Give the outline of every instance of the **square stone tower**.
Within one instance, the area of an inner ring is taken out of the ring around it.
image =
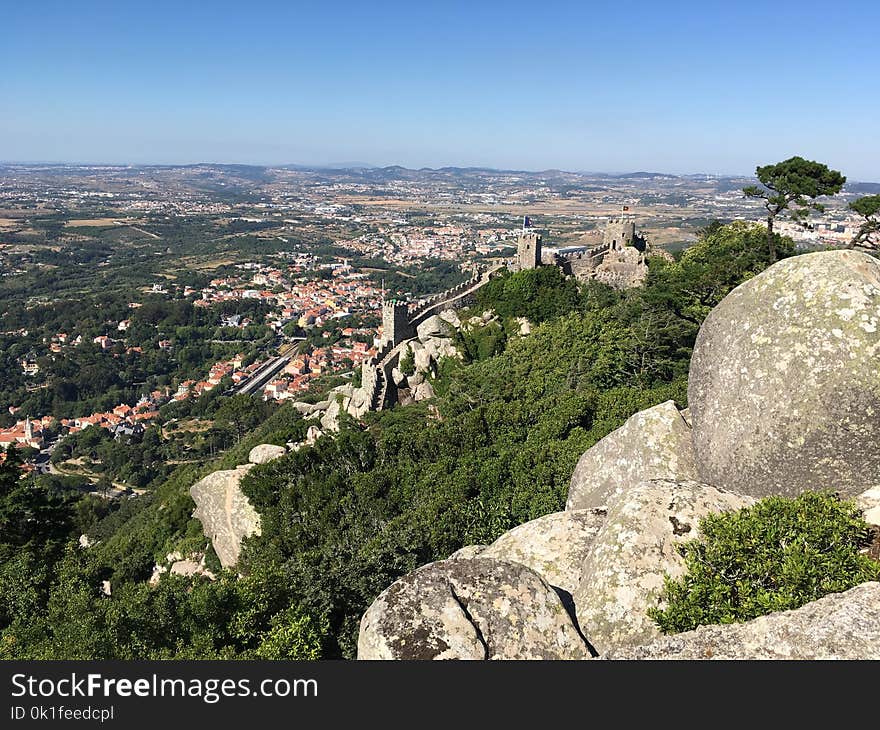
[[[409,322],[408,303],[395,299],[383,301],[382,310],[382,346],[389,342],[394,346],[407,339],[413,337],[413,332]]]
[[[603,244],[609,244],[611,249],[614,250],[632,245],[635,235],[635,223],[633,219],[618,218],[612,219],[607,223],[604,233]]]
[[[519,270],[532,269],[539,267],[541,264],[541,249],[542,239],[540,235],[526,228],[519,233],[517,245],[517,261]]]

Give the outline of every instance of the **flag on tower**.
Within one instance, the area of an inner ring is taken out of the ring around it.
[[[529,216],[524,216],[523,226],[523,230],[531,227],[531,223],[530,218]]]

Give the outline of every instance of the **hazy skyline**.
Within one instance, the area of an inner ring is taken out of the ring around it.
[[[231,163],[315,165],[349,161],[420,168],[450,166],[624,172],[642,170],[676,173],[752,174],[756,166],[798,154],[825,162],[854,180],[880,180],[880,101],[874,91],[877,69],[875,37],[880,8],[876,2],[852,0],[834,5],[783,0],[772,7],[715,2],[522,3],[518,2],[352,3],[213,2],[180,7],[164,1],[127,7],[109,2],[8,4],[0,30],[0,160],[143,164]]]

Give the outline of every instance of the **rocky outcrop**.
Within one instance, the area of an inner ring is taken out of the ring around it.
[[[831,594],[795,610],[774,613],[740,624],[703,626],[691,631],[665,637],[644,646],[624,648],[609,651],[603,658],[614,659],[772,659],[798,660],[819,659],[880,659],[880,583],[870,581],[844,592]]]
[[[624,425],[602,439],[582,455],[572,476],[566,506],[566,510],[606,508],[629,489],[642,482],[652,479],[695,479],[697,472],[691,438],[691,430],[677,409],[674,402],[670,400],[636,414],[629,418]]]
[[[869,489],[857,496],[855,500],[860,509],[862,509],[865,521],[872,525],[880,526],[880,485]]]
[[[880,450],[869,447],[880,438],[880,272],[880,261],[856,251],[831,251],[803,255],[784,260],[736,288],[708,315],[697,338],[690,368],[688,396],[700,480],[756,496],[779,494],[792,496],[806,490],[832,488],[850,496],[880,482]]]
[[[164,561],[154,565],[153,572],[148,582],[149,585],[154,586],[158,584],[162,576],[166,574],[188,577],[197,576],[203,576],[215,581],[216,576],[206,568],[205,557],[204,553],[194,553],[186,558],[179,552],[167,553]]]
[[[239,485],[241,480],[253,464],[247,464],[231,470],[216,471],[195,483],[190,489],[190,493],[197,506],[192,515],[202,523],[204,534],[211,539],[215,551],[223,567],[230,568],[236,566],[241,548],[241,541],[246,537],[260,534],[260,517],[241,490]]]
[[[705,627],[681,635],[664,637],[648,614],[650,607],[662,608],[665,577],[680,578],[686,568],[678,545],[698,536],[700,520],[708,514],[744,508],[770,493],[792,496],[809,489],[834,489],[855,498],[869,523],[880,525],[880,452],[872,446],[880,431],[880,262],[857,252],[839,251],[804,255],[781,262],[732,291],[709,316],[699,333],[691,365],[687,409],[680,412],[671,400],[640,412],[583,454],[572,477],[565,510],[512,529],[489,546],[468,546],[444,561],[415,570],[385,591],[362,618],[360,652],[363,658],[518,658],[586,656],[582,646],[565,638],[580,630],[588,649],[612,658],[880,658],[880,583],[866,584],[788,612],[769,615],[744,624]],[[433,346],[415,340],[411,350],[419,372],[406,380],[408,398],[430,380],[428,366],[436,362]],[[498,321],[494,311],[467,319],[462,328],[477,329]],[[880,539],[863,550],[872,557],[880,553]],[[560,605],[576,618],[563,621]]]
[[[433,387],[429,381],[423,381],[413,389],[413,398],[416,402],[429,399],[435,396]]]
[[[533,571],[518,563],[477,557],[472,559],[448,560],[426,565],[396,581],[377,598],[362,618],[358,643],[358,659],[580,659],[589,657],[588,649],[554,590]]]
[[[428,338],[435,337],[448,337],[451,333],[453,328],[447,320],[438,315],[433,315],[417,326],[416,330],[418,338],[423,341]]]
[[[296,401],[292,401],[291,406],[301,414],[305,416],[311,415],[329,406],[329,402],[325,401],[312,404],[310,403]]]
[[[269,444],[261,444],[250,450],[248,459],[251,464],[264,464],[281,457],[288,453],[285,447]]]
[[[519,526],[507,532],[479,553],[480,557],[507,560],[523,564],[535,571],[550,585],[570,595],[575,592],[581,581],[585,564],[592,548],[593,542],[605,521],[607,515],[601,510],[575,510],[550,514]]]
[[[447,558],[448,560],[469,559],[476,557],[486,549],[487,545],[470,545],[459,549],[453,553]]]
[[[456,311],[452,309],[448,309],[441,312],[438,316],[443,320],[449,324],[454,328],[457,329],[461,327],[461,322]]]
[[[646,613],[650,606],[662,606],[661,595],[666,573],[674,578],[681,576],[685,569],[683,559],[677,551],[677,543],[697,537],[699,520],[707,514],[735,510],[753,503],[753,499],[691,481],[651,480],[631,489],[609,510],[606,520],[593,540],[591,550],[583,565],[581,582],[573,593],[580,629],[600,654],[614,648],[644,644],[660,636],[659,630]]]
[[[446,357],[455,358],[460,358],[461,356],[452,339],[445,337],[433,337],[423,341],[424,349],[427,354],[435,363]]]

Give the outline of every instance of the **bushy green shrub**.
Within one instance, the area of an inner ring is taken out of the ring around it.
[[[692,630],[701,625],[740,622],[776,611],[794,609],[830,593],[845,591],[863,582],[880,579],[880,564],[859,551],[870,541],[871,532],[854,503],[840,499],[831,492],[807,492],[794,498],[771,496],[736,512],[709,515],[700,521],[700,536],[679,546],[688,571],[679,579],[666,578],[663,593],[666,609],[652,608],[647,612],[665,634]]]
[[[415,361],[412,352],[409,348],[406,348],[405,353],[399,358],[398,368],[403,375],[408,376],[415,374]]]

